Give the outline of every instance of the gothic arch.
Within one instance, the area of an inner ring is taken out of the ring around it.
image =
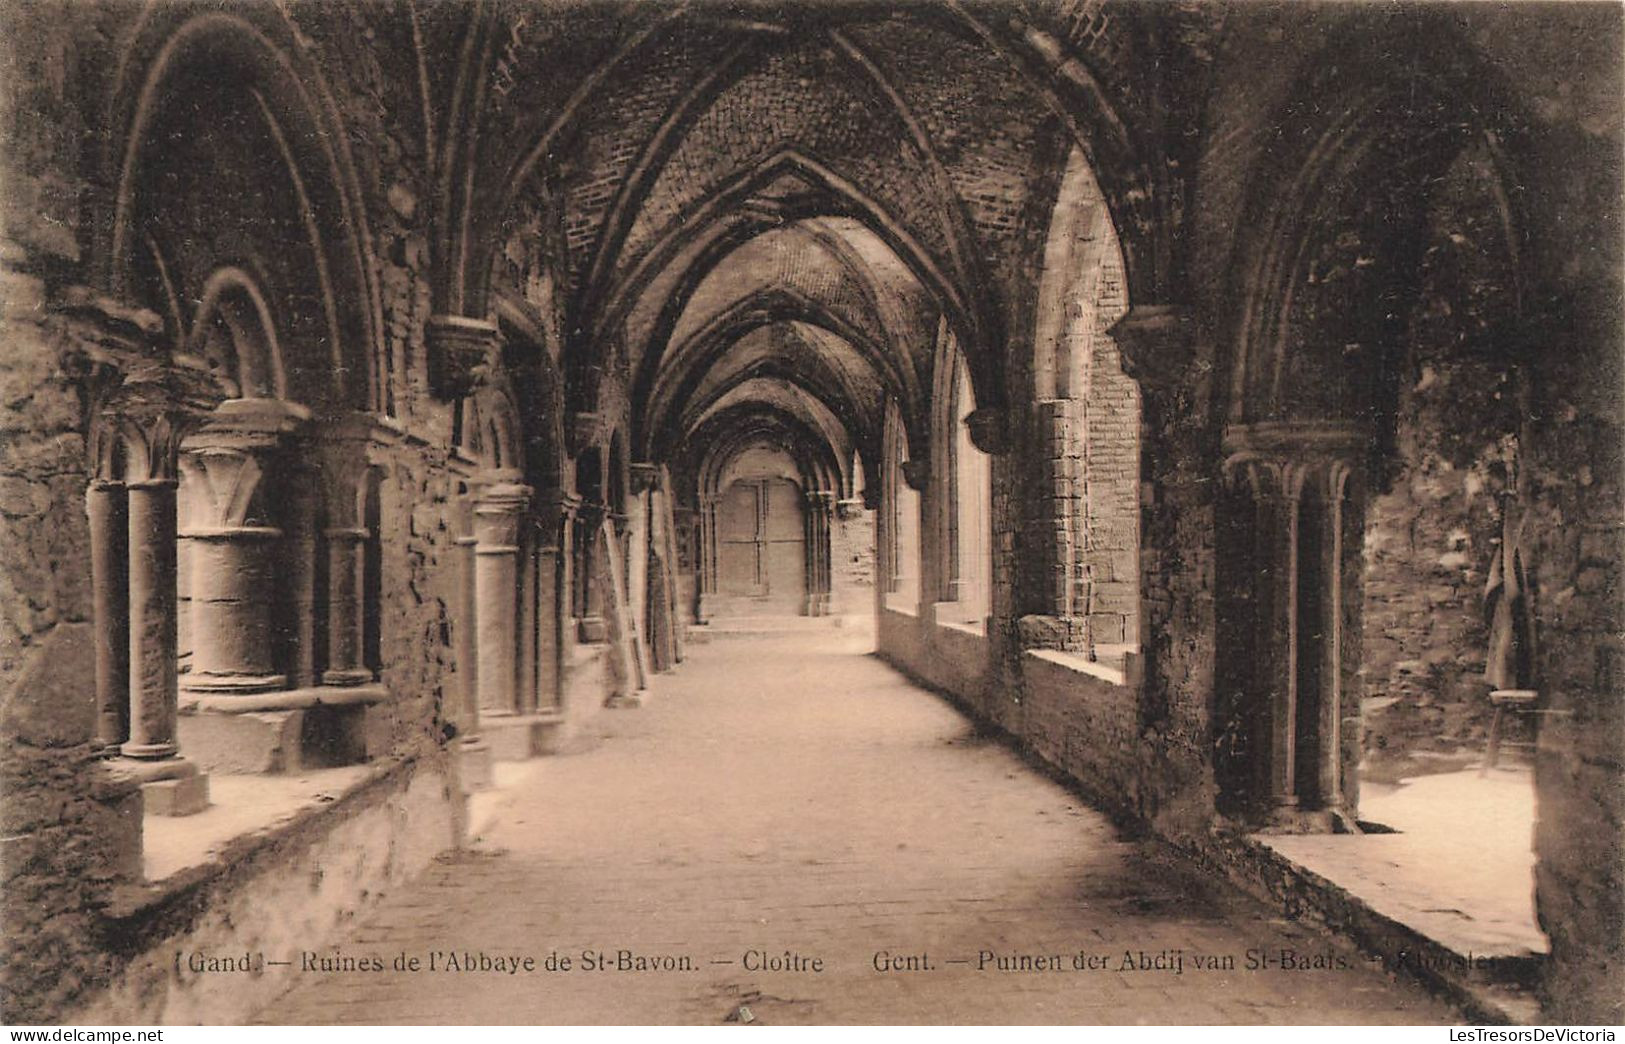
[[[166,101],[178,93],[208,98],[258,124],[280,164],[295,213],[290,215],[311,252],[310,289],[261,287],[265,292],[309,292],[318,304],[322,334],[332,353],[330,368],[340,400],[352,407],[392,411],[394,391],[389,360],[380,357],[382,312],[363,197],[348,146],[349,137],[323,76],[304,56],[283,22],[262,10],[196,12],[156,5],[146,9],[132,28],[108,86],[102,118],[112,130],[93,161],[102,190],[95,204],[101,215],[96,261],[99,282],[118,298],[132,294],[132,270],[138,249],[155,250],[149,231],[136,226],[144,188],[142,171],[153,163],[153,135],[177,107]],[[185,128],[191,137],[220,130],[217,125]],[[216,65],[232,70],[229,79],[208,75]],[[173,267],[174,256],[152,258],[155,265]],[[171,301],[177,300],[169,272],[163,272]],[[236,264],[237,258],[216,257],[212,264]]]

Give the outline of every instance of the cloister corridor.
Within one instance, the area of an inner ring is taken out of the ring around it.
[[[696,644],[680,672],[658,678],[644,707],[598,717],[602,740],[579,753],[516,764],[468,850],[441,858],[422,878],[388,895],[343,941],[314,955],[324,959],[440,955],[537,958],[536,972],[308,972],[260,1018],[294,1024],[491,1022],[569,1024],[1136,1023],[1433,1023],[1461,1017],[1413,984],[1397,982],[1349,948],[1284,921],[1222,884],[1197,879],[1116,830],[1106,818],[873,655],[864,628],[829,628]],[[690,959],[693,971],[617,971],[617,950]],[[1060,956],[1062,971],[978,969],[983,950],[1002,958]],[[1248,952],[1282,953],[1346,969],[1246,969]],[[746,970],[748,952],[802,957],[802,971]],[[1125,958],[1183,955],[1183,970],[1122,970]],[[1236,971],[1198,970],[1196,956],[1235,956]],[[879,971],[880,962],[921,957],[931,970]],[[610,970],[584,968],[583,951],[605,953]],[[570,971],[542,970],[549,953],[571,958]],[[1105,967],[1073,971],[1080,951]]]

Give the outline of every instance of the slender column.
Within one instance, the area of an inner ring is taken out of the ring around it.
[[[537,525],[536,529],[537,683],[537,706],[543,710],[561,707],[564,666],[568,661],[573,640],[572,597],[572,560],[573,520],[579,497],[553,488],[536,497]]]
[[[91,557],[93,611],[96,624],[95,668],[97,712],[95,738],[100,747],[114,752],[127,737],[126,716],[130,701],[127,568],[128,542],[127,493],[124,482],[98,478],[88,486],[86,497]]]
[[[476,566],[476,538],[471,532],[456,539],[460,568],[458,598],[457,656],[459,673],[462,677],[461,690],[463,718],[462,736],[465,743],[472,743],[478,739],[480,728],[479,667],[477,632],[478,626],[477,616],[478,606]]]
[[[1341,745],[1343,535],[1345,499],[1353,461],[1365,445],[1361,432],[1342,424],[1292,424],[1240,425],[1226,432],[1230,468],[1252,498],[1254,519],[1252,548],[1254,665],[1253,690],[1268,701],[1269,754],[1259,786],[1274,811],[1340,811],[1342,804]],[[1312,820],[1293,818],[1293,822],[1312,826]]]
[[[817,491],[813,495],[810,507],[813,541],[813,589],[816,594],[817,615],[828,615],[830,609],[832,582],[830,543],[831,532],[830,522],[834,504],[834,495],[827,491]]]
[[[519,592],[520,520],[532,490],[511,481],[498,481],[481,489],[474,507],[476,608],[479,673],[478,695],[482,713],[508,716],[519,712],[516,676],[518,641],[516,612]]]
[[[818,616],[818,599],[816,575],[817,569],[817,553],[815,527],[815,516],[816,492],[807,489],[804,496],[803,530],[804,566],[804,614],[810,617]]]
[[[1343,807],[1341,746],[1343,650],[1343,534],[1345,519],[1345,502],[1352,469],[1346,461],[1334,459],[1323,464],[1317,476],[1317,494],[1322,502],[1321,575],[1324,589],[1321,604],[1319,663],[1319,772],[1318,789],[1322,806],[1335,811]]]
[[[177,671],[182,678],[192,670],[193,648],[192,623],[194,618],[193,593],[193,551],[188,533],[194,528],[195,511],[192,503],[195,498],[194,482],[189,480],[183,462],[177,493],[177,538],[176,561],[177,617]]]
[[[125,453],[127,584],[127,629],[128,729],[113,763],[116,773],[142,782],[148,815],[190,815],[208,806],[208,785],[196,765],[179,756],[177,733],[177,454],[182,437],[194,418],[184,376],[166,371],[127,378],[121,393],[130,397],[106,416],[120,431]]]
[[[285,545],[280,564],[287,572],[288,681],[292,687],[303,688],[317,684],[316,627],[316,566],[318,550],[318,500],[315,477],[304,471],[289,485]]]
[[[460,532],[455,541],[459,566],[459,580],[454,631],[461,706],[458,716],[459,737],[456,749],[464,788],[470,791],[485,789],[491,785],[490,749],[481,734],[480,695],[479,691],[481,667],[478,656],[478,614],[476,548],[473,517],[473,494],[468,494],[459,506]]]
[[[538,699],[537,654],[538,648],[538,587],[537,536],[535,521],[527,517],[520,527],[520,568],[518,602],[518,645],[516,669],[516,709],[522,714],[534,712]]]
[[[221,405],[200,431],[182,442],[182,467],[187,471],[192,515],[186,535],[191,543],[193,610],[193,663],[185,687],[200,692],[259,692],[286,686],[286,675],[276,670],[271,620],[278,586],[274,553],[284,533],[271,522],[269,475],[276,469],[288,435],[309,416],[301,408],[271,400],[233,400]]]
[[[717,517],[720,498],[718,494],[702,494],[699,511],[699,536],[697,582],[698,589],[696,615],[698,623],[705,623],[710,619],[717,590],[718,576]]]
[[[1288,461],[1250,456],[1231,460],[1231,466],[1252,504],[1253,635],[1255,639],[1252,688],[1268,713],[1255,717],[1256,726],[1269,732],[1268,759],[1254,767],[1260,774],[1260,784],[1271,808],[1290,809],[1299,804],[1296,775],[1298,610],[1298,526],[1302,471]]]
[[[160,760],[177,755],[176,732],[177,704],[175,587],[176,479],[155,476],[128,483],[129,601],[129,652],[131,691],[129,738],[120,746],[123,756],[144,760]]]
[[[579,625],[579,638],[584,643],[600,643],[607,640],[608,630],[604,617],[603,594],[598,576],[604,569],[596,560],[602,522],[606,510],[602,504],[585,504],[581,509],[581,554],[579,559],[582,613]]]
[[[367,662],[366,633],[367,607],[367,544],[374,535],[368,526],[369,477],[372,466],[372,452],[381,431],[373,417],[352,414],[326,420],[320,433],[322,441],[317,451],[322,481],[322,535],[328,561],[327,614],[327,662],[320,681],[327,686],[350,686],[370,683],[375,677],[374,665]]]

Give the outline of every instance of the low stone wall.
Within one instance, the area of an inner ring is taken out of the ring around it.
[[[387,762],[332,803],[311,808],[284,824],[229,845],[204,864],[181,873],[157,886],[127,885],[115,890],[101,926],[115,965],[108,987],[63,1016],[65,1021],[80,1024],[230,1024],[242,1022],[275,999],[301,972],[302,954],[332,957],[333,945],[361,909],[422,871],[438,854],[457,845],[464,834],[466,814],[461,788],[447,759]],[[247,964],[242,971],[198,971],[196,963],[224,959]]]
[[[1132,794],[1140,775],[1136,690],[1121,671],[1085,661],[1082,656],[1031,650],[1021,655],[1018,676],[1014,682],[998,681],[991,672],[992,644],[987,637],[965,626],[939,623],[886,608],[880,612],[878,654],[909,675],[949,696],[973,717],[1010,735],[1020,746],[1074,782],[1114,816],[1130,817],[1137,807]]]

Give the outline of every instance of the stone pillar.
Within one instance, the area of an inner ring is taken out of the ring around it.
[[[319,529],[318,482],[304,468],[289,485],[285,529],[285,551],[280,564],[287,572],[287,605],[288,681],[292,688],[305,688],[317,684],[316,589],[316,566],[319,549],[318,533]]]
[[[520,527],[520,562],[517,629],[518,633],[517,661],[515,666],[516,709],[521,715],[535,712],[538,701],[537,656],[538,652],[538,535],[535,520],[526,516]]]
[[[367,663],[366,635],[367,543],[373,535],[367,524],[371,451],[378,428],[373,418],[354,415],[328,420],[319,434],[321,441],[317,453],[321,469],[323,536],[328,561],[327,620],[327,662],[320,681],[328,686],[352,686],[370,683],[375,679],[375,665]]]
[[[176,707],[176,610],[174,590],[176,523],[176,479],[163,477],[146,477],[128,483],[129,608],[128,615],[131,706],[128,738],[120,749],[124,757],[158,761],[178,754],[175,736]]]
[[[288,678],[275,664],[272,619],[276,606],[276,551],[284,532],[272,523],[272,491],[267,488],[289,435],[309,417],[303,409],[277,400],[244,400],[224,402],[201,429],[182,443],[182,466],[188,473],[192,514],[187,532],[192,554],[193,658],[186,685],[189,691],[212,693],[254,693],[285,687]]]
[[[479,703],[482,715],[512,715],[519,712],[516,687],[517,624],[516,613],[519,589],[520,523],[532,490],[513,481],[514,475],[499,475],[479,491],[474,508],[476,607],[479,672]]]
[[[1298,675],[1298,526],[1302,471],[1289,461],[1249,458],[1228,465],[1252,504],[1253,631],[1254,635],[1252,688],[1254,697],[1262,701],[1267,713],[1257,720],[1269,735],[1267,762],[1257,767],[1270,808],[1287,810],[1298,806],[1296,762]]]
[[[128,595],[127,581],[129,524],[125,483],[110,479],[95,479],[86,490],[86,507],[88,516],[92,580],[92,601],[96,635],[95,662],[96,698],[95,740],[104,750],[115,753],[128,736],[126,717],[130,705]]]
[[[830,517],[833,509],[834,495],[826,491],[809,491],[806,497],[808,578],[807,616],[823,616],[829,613],[831,582],[830,555]]]
[[[1251,502],[1252,650],[1251,690],[1268,714],[1255,725],[1268,733],[1268,760],[1254,767],[1270,809],[1288,825],[1310,829],[1330,828],[1330,816],[1298,816],[1297,811],[1338,814],[1342,809],[1343,567],[1344,504],[1354,458],[1364,443],[1357,431],[1340,425],[1260,424],[1232,427],[1225,436],[1229,477]]]
[[[462,531],[456,540],[457,556],[460,566],[455,630],[457,665],[460,687],[459,739],[455,747],[462,783],[469,792],[487,789],[492,785],[491,753],[481,734],[479,664],[477,635],[478,623],[476,544],[473,517],[473,494],[467,494],[462,507]]]
[[[699,525],[699,544],[698,553],[696,623],[707,623],[713,615],[718,584],[718,510],[721,499],[720,494],[709,493],[701,495],[698,519]]]
[[[537,532],[537,605],[540,616],[537,639],[538,681],[538,709],[544,711],[561,708],[566,665],[571,662],[574,641],[573,612],[573,563],[574,519],[581,498],[562,490],[546,490],[536,498]]]
[[[1321,504],[1321,574],[1324,591],[1321,607],[1320,633],[1319,752],[1320,777],[1318,782],[1320,805],[1330,811],[1344,810],[1342,759],[1343,652],[1344,548],[1345,509],[1353,468],[1347,460],[1334,459],[1324,462],[1316,476],[1317,494]]]
[[[578,564],[581,574],[578,581],[582,589],[582,613],[578,627],[579,640],[584,643],[602,643],[608,640],[608,628],[604,615],[604,593],[599,582],[601,574],[607,571],[607,564],[597,561],[601,543],[602,525],[607,510],[603,504],[584,504],[580,510],[581,555]]]
[[[178,409],[161,407],[121,418],[129,456],[126,474],[127,506],[127,594],[129,721],[127,737],[120,745],[114,771],[141,782],[148,814],[190,815],[208,806],[208,778],[198,772],[197,766],[180,757],[177,739],[177,610],[176,573],[177,519],[177,451],[192,414]]]

